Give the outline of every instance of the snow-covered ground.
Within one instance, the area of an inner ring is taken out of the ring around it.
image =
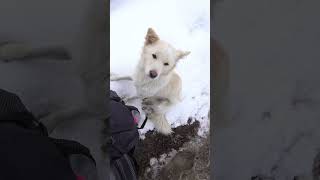
[[[111,0],[110,35],[110,68],[112,73],[125,76],[131,75],[139,59],[141,50],[144,42],[144,38],[149,27],[154,28],[160,38],[170,43],[177,48],[191,51],[191,54],[180,62],[177,67],[177,71],[181,77],[183,83],[182,94],[183,100],[168,112],[167,117],[173,128],[186,123],[189,117],[199,120],[201,122],[200,135],[209,130],[209,122],[207,117],[210,105],[210,5],[210,0],[197,0],[196,2],[191,0],[163,0],[159,1],[155,0]],[[122,81],[120,82],[111,82],[110,88],[116,91],[120,96],[125,95],[135,95],[135,90],[132,82]],[[153,128],[152,123],[148,121],[144,129],[140,131],[142,137],[145,132]],[[133,104],[140,108],[139,101]]]
[[[277,180],[292,180],[294,176],[303,174],[311,175],[313,159],[320,148],[320,112],[319,59],[319,51],[320,45],[319,36],[320,28],[317,24],[319,15],[319,1],[293,1],[289,0],[279,1],[275,0],[265,1],[245,0],[241,1],[233,0],[224,0],[214,9],[215,14],[213,31],[216,39],[220,40],[230,55],[231,75],[231,98],[233,123],[229,128],[221,129],[215,129],[214,137],[214,178],[220,180],[244,180],[259,174],[270,176]]]

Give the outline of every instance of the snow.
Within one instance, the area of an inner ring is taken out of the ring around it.
[[[160,38],[165,40],[177,48],[191,51],[191,54],[180,62],[177,67],[177,73],[181,76],[183,84],[182,91],[182,102],[171,108],[167,114],[167,118],[172,127],[176,127],[180,125],[186,124],[189,117],[199,120],[201,127],[198,134],[201,135],[209,130],[209,121],[207,116],[210,105],[210,6],[210,0],[204,0],[195,1],[187,0],[164,0],[160,1],[152,0],[135,0],[131,1],[121,0],[115,1],[111,1],[110,34],[110,66],[111,72],[123,76],[131,75],[139,59],[141,50],[144,42],[144,38],[148,28],[150,27],[154,28]],[[131,96],[135,94],[135,90],[132,82],[124,81],[119,82],[111,82],[110,88],[115,91],[121,96]],[[152,123],[148,121],[144,129],[140,130],[141,137],[149,130],[153,129]],[[133,104],[140,109],[140,102],[138,101]]]

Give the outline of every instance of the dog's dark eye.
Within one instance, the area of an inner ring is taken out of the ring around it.
[[[154,59],[158,59],[157,58],[156,54],[152,54],[152,56]]]
[[[164,63],[165,66],[168,66],[170,64],[168,63]]]

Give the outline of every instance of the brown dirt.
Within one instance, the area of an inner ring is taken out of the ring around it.
[[[139,165],[139,176],[143,176],[147,168],[150,167],[150,158],[160,158],[161,155],[170,153],[173,150],[179,150],[185,143],[189,141],[196,136],[200,125],[199,121],[194,121],[192,124],[189,120],[190,124],[180,126],[173,129],[174,133],[168,136],[163,135],[158,133],[154,131],[148,131],[145,135],[145,139],[140,141],[135,152],[135,156]]]
[[[209,152],[210,154],[209,145],[209,134],[204,137],[200,137],[198,136],[190,141],[184,144],[182,148],[174,155],[172,159],[169,159],[169,162],[160,168],[160,173],[157,173],[157,169],[153,169],[156,173],[156,178],[152,179],[165,180],[210,180],[210,161]]]

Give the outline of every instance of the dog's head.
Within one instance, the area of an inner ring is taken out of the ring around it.
[[[147,76],[151,78],[152,79],[156,79],[161,76],[169,74],[175,67],[178,61],[186,56],[191,53],[189,51],[185,51],[179,50],[176,49],[166,42],[161,40],[160,39],[159,37],[152,28],[149,28],[147,34],[145,38],[145,43],[143,49],[141,58],[143,63],[144,70]]]

